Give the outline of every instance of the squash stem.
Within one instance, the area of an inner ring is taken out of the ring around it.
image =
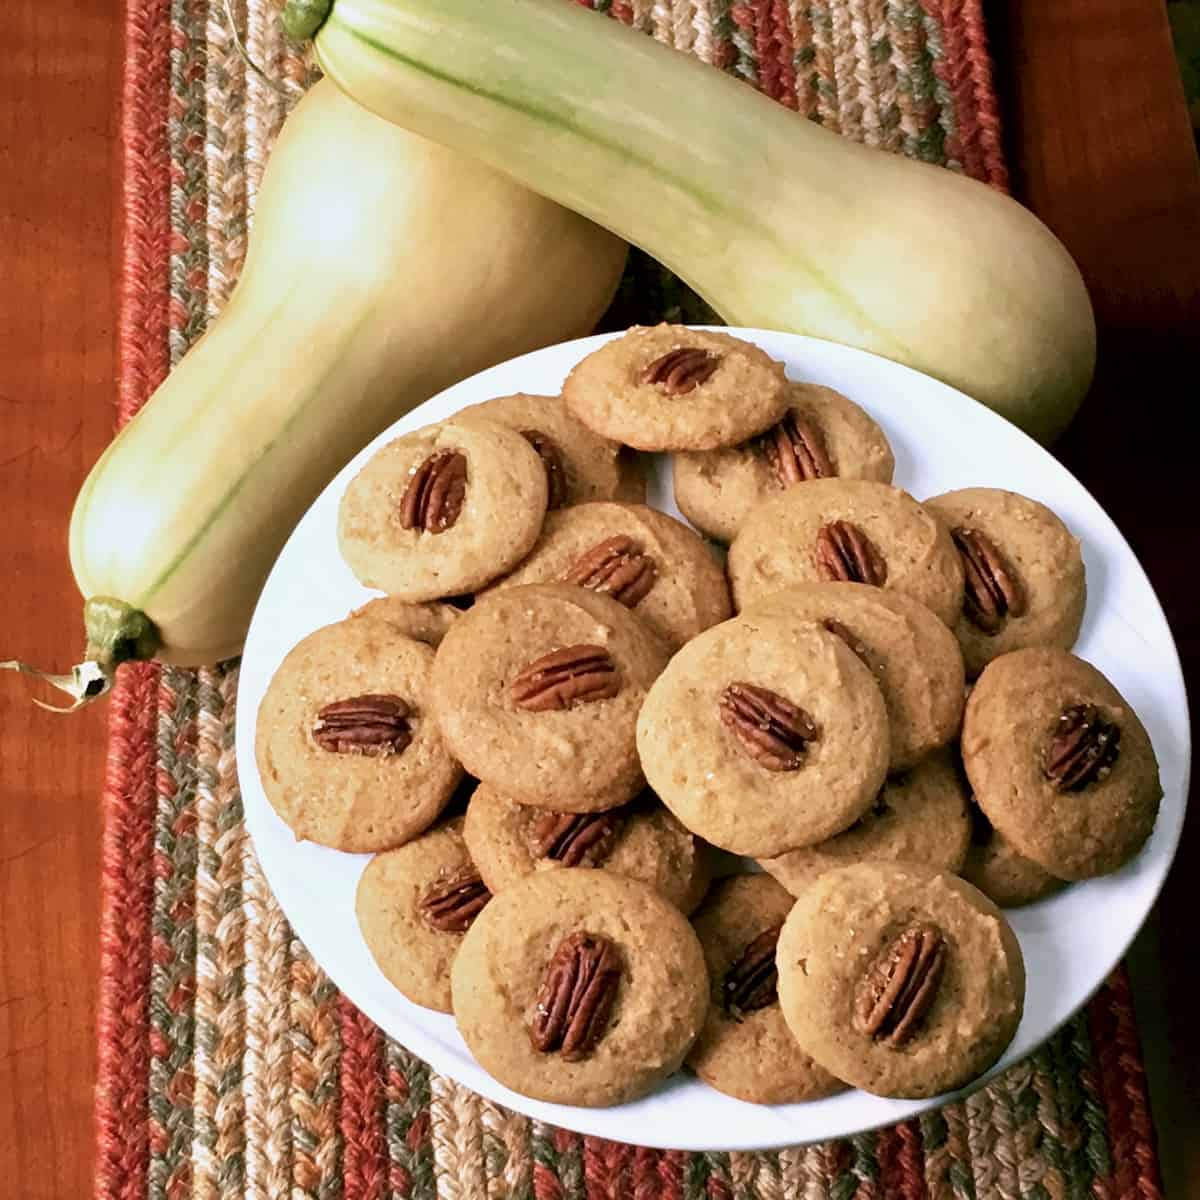
[[[281,14],[281,23],[286,33],[292,38],[298,41],[308,40],[315,36],[327,18],[331,9],[333,0],[287,0]]]

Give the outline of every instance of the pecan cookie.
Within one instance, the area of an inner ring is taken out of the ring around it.
[[[963,611],[955,625],[969,674],[974,677],[997,656],[1021,648],[1042,645],[1071,649],[1079,633],[1086,603],[1085,569],[1078,540],[1049,508],[1033,500],[999,488],[968,488],[939,495],[923,502],[950,530],[963,563],[965,584]]]
[[[748,615],[778,615],[813,620],[842,637],[872,671],[882,691],[890,723],[890,771],[903,771],[915,765],[932,751],[950,742],[960,730],[965,699],[965,680],[962,656],[953,633],[924,605],[900,593],[856,583],[815,583],[798,585],[755,602],[744,611]]]
[[[828,871],[801,894],[784,924],[777,947],[780,1001],[785,1019],[800,1046],[822,1066],[850,1084],[877,1095],[902,1098],[929,1097],[966,1085],[993,1065],[1014,1037],[1024,1008],[1025,974],[1019,943],[1000,910],[976,889],[952,875],[910,865],[861,863]]]
[[[571,370],[562,389],[568,408],[582,422],[602,436],[642,450],[703,450],[737,444],[780,421],[787,408],[785,369],[755,345],[727,334],[663,324],[651,327],[635,327],[586,356]]]
[[[820,479],[787,490],[754,508],[730,546],[727,566],[735,604],[739,610],[772,593],[798,583],[825,581],[856,582],[893,590],[925,604],[947,625],[953,626],[962,610],[963,568],[948,529],[902,489],[866,480]]]
[[[346,851],[367,852],[401,845],[426,829],[446,806],[463,772],[448,750],[430,710],[429,683],[435,655],[431,646],[397,632],[386,618],[356,616],[319,629],[294,646],[275,673],[260,704],[256,730],[256,760],[263,789],[273,808],[300,838]]]
[[[746,616],[713,627],[680,649],[651,689],[638,719],[638,747],[649,784],[687,828],[734,854],[772,856],[823,840],[847,828],[869,809],[884,780],[889,756],[888,717],[880,690],[870,671],[842,639],[814,623],[777,616]]]
[[[685,1060],[699,1078],[721,1092],[749,1102],[767,1104],[791,1103],[821,1098],[842,1089],[843,1085],[801,1050],[790,1033],[778,1002],[775,948],[780,929],[792,906],[792,896],[767,875],[753,874],[730,877],[718,883],[692,922],[705,955],[710,988],[708,1011],[703,1030]]]
[[[481,783],[472,794],[466,813],[464,837],[483,878],[493,892],[499,892],[532,873],[571,867],[600,868],[648,883],[683,912],[690,913],[702,899],[711,877],[712,854],[649,792],[627,805],[597,813],[563,812],[523,805]]]
[[[472,775],[521,802],[554,809],[587,812],[616,807],[633,798],[645,784],[635,745],[635,724],[644,696],[668,659],[665,647],[623,604],[607,595],[566,584],[506,588],[483,597],[456,622],[438,649],[432,680],[433,704],[445,741]]]
[[[579,503],[615,499],[638,503],[645,500],[646,481],[633,454],[618,443],[599,436],[569,413],[562,397],[517,393],[496,398],[462,409],[460,415],[481,417],[498,422],[522,434],[541,456],[546,471],[548,487],[548,510],[552,511]]]
[[[788,410],[783,419],[760,436],[733,447],[709,451],[676,453],[672,459],[675,501],[683,515],[703,533],[724,542],[732,541],[753,506],[795,483],[833,477],[891,482],[895,458],[883,430],[864,410],[837,391],[816,384],[788,382]]]
[[[1019,853],[1060,879],[1075,880],[1113,872],[1138,853],[1154,827],[1162,795],[1157,761],[1149,737],[1133,709],[1099,670],[1062,649],[1032,648],[1006,654],[988,664],[967,701],[962,740],[963,760],[976,800],[996,830]]]
[[[916,863],[955,873],[963,866],[972,834],[965,784],[948,752],[931,755],[907,773],[888,780],[870,808],[852,827],[828,840],[759,863],[794,895],[800,895],[806,886],[826,871],[848,863],[875,861]]]
[[[372,857],[359,880],[356,896],[356,916],[366,944],[383,974],[407,998],[418,1005],[444,1012],[451,1012],[450,967],[465,932],[492,897],[471,861],[462,836],[463,817],[441,822],[412,842]]]
[[[648,885],[605,871],[563,870],[532,874],[496,896],[473,923],[454,962],[451,976],[453,1007],[459,1030],[478,1062],[498,1081],[522,1095],[553,1102],[590,1106],[609,1106],[639,1098],[677,1069],[704,1022],[707,992],[703,952],[685,917]]]
[[[503,425],[476,417],[459,418],[405,435],[379,449],[348,485],[339,505],[338,539],[341,556],[361,583],[409,601],[426,601],[471,592],[507,571],[532,547],[540,531],[547,505],[548,485],[542,459],[525,437]]]
[[[673,649],[732,614],[729,593],[723,570],[699,535],[680,522],[648,506],[600,502],[581,505],[548,515],[541,536],[529,555],[494,588],[551,581],[574,584],[613,596],[638,616]]]
[[[1022,856],[996,831],[977,804],[971,803],[972,838],[965,863],[958,873],[1002,908],[1018,907],[1037,901],[1062,889],[1066,885],[1037,864]]]

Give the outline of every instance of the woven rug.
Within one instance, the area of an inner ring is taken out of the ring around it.
[[[1129,985],[1119,971],[1086,1010],[1032,1057],[970,1100],[895,1127],[837,1142],[774,1153],[665,1153],[576,1135],[508,1112],[438,1075],[377,1029],[341,996],[291,931],[262,875],[244,828],[233,750],[237,665],[192,671],[141,665],[123,667],[112,698],[106,784],[96,1194],[105,1198],[311,1200],[558,1200],[562,1197],[822,1198],[1147,1198],[1161,1194]],[[289,103],[247,71],[236,53],[219,0],[128,0],[125,96],[125,241],[120,420],[127,420],[220,310],[238,273],[264,164]],[[798,113],[854,138],[1006,185],[978,0],[595,0],[596,7],[748,81]],[[700,302],[652,261],[637,254],[605,324],[709,317]],[[303,88],[312,76],[302,56],[284,44],[267,0],[234,0],[233,14],[254,59],[272,76]]]

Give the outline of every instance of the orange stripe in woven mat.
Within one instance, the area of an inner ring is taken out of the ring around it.
[[[383,1037],[379,1029],[348,1000],[341,996],[339,1003],[342,1044],[340,1067],[341,1106],[340,1119],[344,1148],[343,1200],[384,1200],[388,1185],[389,1165],[384,1126],[385,1115],[383,1081]]]
[[[1107,1116],[1110,1152],[1114,1165],[1110,1194],[1123,1200],[1162,1200],[1162,1186],[1156,1154],[1154,1129],[1149,1114],[1148,1096],[1127,971],[1123,965],[1117,968],[1087,1009],[1090,1037],[1099,1075],[1100,1093]]]
[[[928,1193],[925,1183],[919,1126],[915,1122],[910,1121],[879,1130],[876,1134],[875,1153],[879,1168],[878,1194],[888,1200],[927,1200]]]
[[[588,1200],[618,1200],[629,1195],[633,1148],[626,1144],[595,1137],[585,1137],[584,1142],[584,1175]]]
[[[123,665],[110,700],[108,750],[103,800],[105,821],[102,848],[101,901],[101,976],[98,1009],[98,1074],[95,1112],[97,1143],[96,1194],[108,1200],[134,1200],[146,1194],[149,1153],[148,1120],[150,932],[154,882],[153,863],[156,758],[157,696],[161,671],[155,664]]]

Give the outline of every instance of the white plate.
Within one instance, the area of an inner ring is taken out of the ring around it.
[[[734,329],[786,364],[790,377],[835,387],[868,410],[883,427],[896,453],[896,483],[921,498],[966,485],[1005,487],[1045,502],[1082,540],[1088,583],[1088,607],[1076,652],[1102,669],[1145,721],[1161,765],[1165,799],[1152,839],[1137,859],[1116,875],[1069,887],[1062,894],[1010,914],[1026,958],[1028,983],[1024,1020],[995,1073],[1033,1051],[1090,997],[1123,954],[1154,902],[1175,851],[1183,820],[1189,768],[1189,732],[1184,684],[1174,643],[1156,596],[1128,544],[1088,492],[1046,452],[1007,421],[949,387],[868,353],[796,335]],[[328,486],[291,535],[265,586],[246,641],[239,688],[237,754],[247,822],[263,869],[294,930],[339,988],[379,1026],[438,1070],[514,1110],[574,1130],[636,1144],[679,1149],[761,1149],[839,1137],[896,1121],[945,1101],[897,1102],[854,1091],[809,1104],[763,1107],[728,1098],[683,1073],[640,1102],[608,1109],[587,1109],[536,1102],[515,1094],[489,1077],[470,1056],[450,1017],[414,1006],[393,989],[373,962],[355,921],[354,888],[368,859],[298,842],[270,807],[261,788],[253,753],[256,712],[269,679],[288,650],[304,636],[371,598],[339,558],[335,537],[338,500],[351,477],[383,442],[493,396],[514,392],[556,393],[571,366],[606,339],[598,336],[538,351],[481,373],[429,400],[374,441]],[[675,516],[667,462],[655,459],[650,502]]]

